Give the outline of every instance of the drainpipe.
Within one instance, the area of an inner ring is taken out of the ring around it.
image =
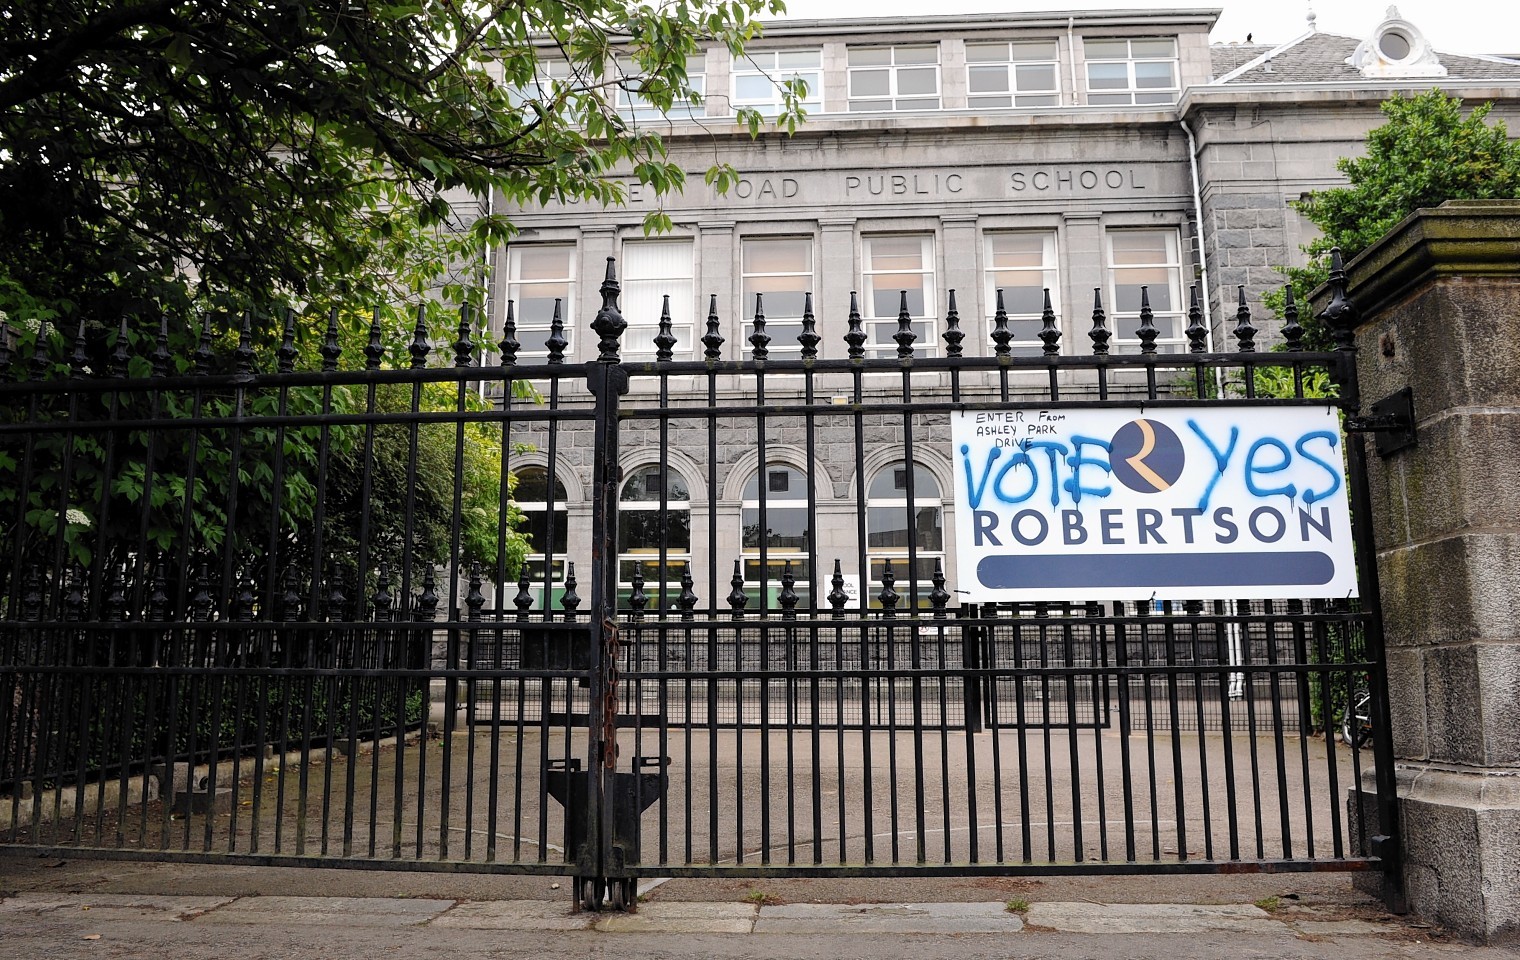
[[[1072,96],[1072,106],[1079,103],[1078,93],[1076,63],[1076,55],[1074,43],[1074,16],[1068,16],[1068,51]]]
[[[1189,161],[1193,199],[1199,244],[1198,250],[1200,269],[1200,279],[1203,290],[1201,304],[1206,331],[1206,348],[1209,353],[1215,352],[1210,302],[1210,292],[1207,263],[1206,244],[1203,236],[1204,222],[1197,158],[1197,144],[1190,127],[1185,120],[1179,120],[1189,142]],[[1222,371],[1215,368],[1216,388],[1223,397]]]
[[[488,240],[483,243],[482,260],[484,295],[482,300],[483,336],[486,342],[481,345],[481,361],[484,366],[487,352],[491,346],[489,333],[490,329],[489,323],[495,299],[492,295],[494,279],[492,269],[492,242]],[[487,185],[487,191],[485,215],[488,219],[494,214],[494,186]],[[487,400],[486,381],[480,380],[479,389],[480,400]],[[504,390],[510,391],[510,383],[503,383]]]

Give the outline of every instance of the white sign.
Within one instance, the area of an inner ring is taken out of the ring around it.
[[[958,584],[971,601],[1185,600],[1355,597],[1356,579],[1338,416],[1334,407],[1241,407],[982,410],[952,414]]]

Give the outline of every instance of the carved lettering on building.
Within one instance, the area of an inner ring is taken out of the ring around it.
[[[956,173],[935,173],[846,175],[844,183],[846,196],[851,197],[880,196],[934,196],[960,193],[964,188],[964,176]]]
[[[731,192],[733,196],[739,199],[748,199],[767,200],[796,198],[799,191],[799,184],[796,179],[785,177],[776,178],[765,177],[761,178],[741,178],[734,185]]]
[[[1147,168],[1130,166],[1124,169],[1109,167],[1053,167],[1010,171],[1008,183],[1011,191],[1017,193],[1032,192],[1036,193],[1055,192],[1066,193],[1104,190],[1146,190],[1150,186]]]

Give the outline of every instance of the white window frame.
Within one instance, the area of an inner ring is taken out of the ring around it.
[[[513,87],[508,90],[508,99],[515,107],[529,100],[546,100],[553,96],[555,82],[568,86],[575,86],[577,78],[575,67],[567,60],[559,58],[539,59],[536,64],[534,77],[529,87]]]
[[[821,47],[750,51],[733,62],[731,68],[731,105],[735,108],[752,108],[769,117],[779,114],[782,107],[782,91],[779,83],[799,78],[808,83],[808,96],[801,101],[801,106],[811,114],[823,111],[823,72]],[[755,78],[765,79],[770,93],[764,98],[740,96],[740,80]],[[816,56],[816,62],[811,67],[799,64],[781,65],[784,58],[800,58],[807,55]]]
[[[1166,271],[1166,285],[1170,308],[1156,309],[1155,283],[1145,284],[1151,291],[1153,321],[1159,332],[1155,343],[1159,353],[1183,352],[1186,348],[1185,326],[1186,308],[1183,303],[1181,244],[1180,230],[1175,227],[1114,227],[1106,230],[1104,240],[1107,274],[1109,327],[1115,352],[1124,353],[1137,353],[1141,344],[1137,337],[1123,335],[1123,331],[1138,325],[1138,304],[1133,308],[1121,303],[1117,292],[1120,273],[1125,270]],[[1116,235],[1156,234],[1164,236],[1167,258],[1166,262],[1117,264],[1112,245]]]
[[[677,341],[672,353],[675,359],[689,359],[693,356],[696,329],[695,244],[692,238],[662,238],[623,241],[621,263],[622,313],[628,327],[622,338],[621,357],[632,360],[653,360],[657,349],[652,340],[658,333],[663,297],[669,295],[673,334]],[[673,252],[679,247],[684,249],[684,256],[679,256],[678,272],[646,273],[640,254],[661,249]]]
[[[754,590],[760,586],[760,541],[764,541],[764,531],[754,545],[747,543],[744,532],[744,516],[747,511],[756,511],[757,521],[760,504],[764,500],[767,519],[779,511],[794,512],[803,516],[806,525],[816,524],[817,516],[808,514],[808,474],[802,469],[786,462],[773,462],[753,471],[742,493],[739,519],[741,559],[746,591],[754,601]],[[786,560],[793,561],[794,590],[799,596],[798,610],[808,610],[813,579],[819,577],[819,571],[808,569],[809,551],[806,544],[798,547],[766,546],[765,559],[771,574],[765,578],[765,587],[769,594],[779,594]],[[799,486],[795,491],[790,489],[783,495],[771,495],[768,490],[770,471],[785,470]],[[762,607],[769,597],[762,597]]]
[[[880,602],[876,599],[881,579],[879,565],[891,559],[896,580],[895,590],[901,598],[900,607],[907,607],[913,592],[913,571],[908,565],[911,550],[906,546],[878,546],[871,543],[873,510],[891,510],[902,516],[914,517],[920,509],[936,510],[940,544],[938,550],[914,545],[911,557],[925,568],[925,575],[917,579],[917,601],[919,607],[930,608],[929,595],[932,590],[933,560],[939,560],[943,570],[946,554],[946,511],[940,484],[931,471],[921,463],[915,464],[914,495],[910,505],[905,488],[895,496],[872,496],[877,480],[889,471],[907,469],[907,460],[896,460],[881,467],[872,473],[867,486],[866,510],[867,514],[867,582],[863,587],[870,597],[870,606],[879,608]],[[913,537],[917,528],[911,519],[907,526],[908,536]],[[934,486],[931,494],[922,490],[925,479]]]
[[[524,516],[542,514],[545,518],[545,527],[552,540],[556,525],[556,516],[563,518],[566,540],[569,534],[568,496],[563,482],[557,474],[552,478],[557,489],[549,489],[550,473],[547,465],[531,464],[517,469],[518,483],[512,500]],[[529,543],[530,552],[524,558],[524,564],[529,573],[529,585],[531,590],[542,592],[545,586],[545,571],[552,601],[556,589],[564,586],[567,559],[570,553],[567,541],[549,544]],[[545,491],[552,499],[528,501],[517,498],[516,491],[522,490],[522,478],[531,472],[542,474]],[[543,609],[551,608],[552,604],[545,604],[541,597],[538,605]],[[552,545],[553,550],[545,550]]]
[[[686,68],[688,84],[701,99],[696,104],[677,102],[673,104],[668,115],[651,104],[636,91],[641,79],[637,74],[625,75],[617,85],[615,102],[617,112],[634,123],[649,121],[698,119],[705,115],[706,79],[706,53],[698,53],[686,58]],[[624,69],[620,64],[617,68],[621,74]]]
[[[1066,330],[1062,320],[1057,240],[1056,231],[989,231],[984,234],[984,283],[987,344],[994,344],[990,334],[994,331],[999,274],[1038,274],[1037,289],[1049,290],[1058,325],[1062,332],[1061,347],[1066,352]],[[1014,337],[1010,344],[1014,356],[1043,356],[1043,342],[1036,336],[1042,324],[1043,303],[1033,311],[1010,309],[1007,314]],[[1042,246],[1041,265],[1037,267],[997,267],[994,262],[994,247],[998,240],[1013,237],[1040,239]],[[1025,331],[1033,330],[1030,337],[1019,336],[1021,323]]]
[[[753,348],[749,338],[753,332],[755,298],[750,281],[793,277],[804,278],[801,285],[804,295],[812,290],[816,273],[816,246],[811,236],[749,236],[740,238],[740,314],[742,321],[742,356],[748,358],[753,354]],[[749,271],[749,249],[754,245],[777,244],[782,243],[798,243],[806,245],[807,271]],[[797,338],[802,329],[802,315],[800,311],[795,315],[775,312],[772,303],[765,303],[767,333],[772,338],[766,349],[771,357],[791,357],[800,355],[801,345]]]
[[[549,354],[546,344],[552,326],[552,315],[528,317],[524,312],[524,293],[541,286],[563,285],[564,289],[560,304],[563,335],[568,343],[564,355],[568,359],[572,356],[574,345],[577,254],[576,244],[558,243],[508,244],[508,261],[507,299],[516,303],[515,318],[516,338],[521,345],[518,358],[546,358]],[[566,271],[563,277],[542,277],[525,280],[521,278],[523,256],[549,251],[563,251],[566,255]]]
[[[1087,104],[1092,105],[1162,105],[1174,104],[1180,95],[1178,44],[1176,37],[1093,37],[1084,39],[1085,74],[1087,87]],[[1121,87],[1094,88],[1093,67],[1098,64],[1123,64],[1126,69],[1126,87]],[[1167,87],[1139,86],[1136,64],[1153,64],[1166,63],[1170,66],[1171,82]],[[1094,57],[1091,52],[1094,44],[1125,43],[1126,57]],[[1171,56],[1134,54],[1135,44],[1167,42],[1171,45]]]
[[[852,46],[847,49],[847,80],[848,108],[851,112],[874,111],[910,112],[940,109],[942,105],[942,84],[940,51],[938,43]],[[932,94],[900,94],[899,75],[901,71],[925,69],[932,68],[934,75],[934,90]],[[887,94],[857,95],[854,91],[856,77],[868,72],[884,71],[888,74],[888,90]],[[849,55],[863,51],[884,51],[888,52],[888,63],[848,65]],[[899,51],[933,49],[934,56],[933,62],[914,62],[898,63]],[[932,103],[900,105],[908,101],[932,101]]]
[[[896,357],[897,345],[893,337],[898,330],[899,296],[892,297],[892,305],[886,315],[878,315],[876,299],[876,277],[912,273],[921,277],[922,313],[911,313],[913,329],[917,337],[913,345],[915,358],[938,356],[940,345],[936,335],[937,281],[936,238],[933,232],[908,232],[865,236],[862,243],[862,325],[866,334],[865,353],[866,357]],[[874,268],[874,248],[882,241],[918,239],[921,252],[920,269]],[[889,291],[895,294],[901,286]]]
[[[632,589],[632,576],[625,576],[625,565],[631,563],[653,565],[656,576],[645,578],[644,592],[649,599],[648,611],[661,609],[660,594],[663,582],[665,594],[664,610],[675,610],[681,591],[682,573],[691,569],[692,543],[690,484],[683,475],[666,464],[643,463],[627,471],[627,476],[619,491],[619,514],[652,513],[663,516],[663,524],[667,526],[672,515],[685,513],[686,519],[687,543],[683,546],[668,543],[664,556],[666,576],[662,582],[657,575],[661,554],[658,544],[631,549],[623,542],[622,531],[618,533],[618,580],[619,606],[625,606]],[[650,470],[659,471],[664,477],[664,503],[660,499],[644,500],[628,499],[628,493],[633,482]],[[685,497],[672,496],[672,489],[678,482]]]
[[[967,88],[968,106],[974,109],[1009,107],[1054,107],[1060,105],[1060,58],[1058,41],[1052,40],[1027,40],[1029,41],[967,42]],[[1019,84],[1019,66],[1050,66],[1051,87],[1023,89]],[[972,78],[975,73],[983,72],[996,76],[996,68],[1002,68],[1004,86],[1002,92],[974,91]],[[972,60],[972,48],[1003,48],[1004,59]],[[1018,58],[1017,53],[1021,48],[1029,52],[1037,48],[1047,48],[1052,52],[1049,57]],[[1007,99],[1006,103],[990,102],[999,99]]]

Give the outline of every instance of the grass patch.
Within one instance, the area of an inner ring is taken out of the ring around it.
[[[1275,913],[1282,909],[1282,904],[1280,898],[1276,895],[1264,897],[1254,902],[1254,906],[1268,913]]]
[[[742,897],[743,901],[759,905],[776,905],[781,902],[779,898],[771,894],[758,890],[751,890]]]
[[[1019,898],[1012,898],[1005,903],[1005,910],[1008,912],[1022,915],[1028,912],[1030,908],[1030,903],[1027,899]]]

